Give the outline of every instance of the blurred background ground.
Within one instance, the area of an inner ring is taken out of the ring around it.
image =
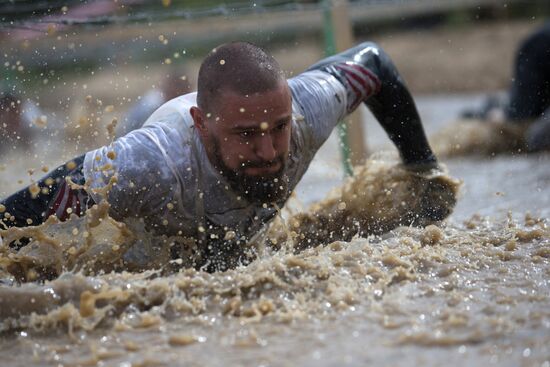
[[[367,360],[379,365],[453,365],[550,366],[547,344],[550,324],[544,310],[544,298],[534,298],[549,292],[542,271],[549,272],[546,259],[533,255],[532,264],[502,256],[503,250],[493,242],[503,232],[496,231],[476,238],[502,262],[487,262],[487,255],[443,259],[447,265],[469,270],[435,279],[438,284],[411,281],[397,287],[392,296],[358,299],[356,314],[334,309],[336,313],[307,313],[308,323],[278,321],[268,318],[247,325],[232,317],[202,317],[196,324],[183,316],[154,327],[112,334],[101,326],[96,335],[76,332],[77,338],[64,339],[64,332],[46,332],[42,339],[23,331],[6,335],[1,346],[2,360],[26,366],[25,355],[36,365],[55,364],[74,359],[91,365],[115,363],[113,358],[103,362],[101,355],[150,364],[166,355],[179,363],[219,365],[236,364],[295,365],[365,365]],[[267,0],[233,6],[214,0],[151,1],[129,0],[67,1],[0,0],[0,67],[2,87],[17,94],[20,102],[35,101],[46,118],[31,122],[33,137],[27,145],[0,140],[0,199],[39,178],[44,172],[91,148],[108,142],[107,127],[115,117],[121,121],[127,110],[141,98],[158,89],[166,74],[184,75],[194,85],[199,61],[216,44],[235,39],[254,41],[271,51],[291,77],[324,56],[323,19],[319,1],[292,2]],[[413,93],[428,136],[455,122],[463,109],[481,105],[487,93],[502,93],[509,86],[514,55],[520,41],[550,16],[550,1],[456,0],[377,0],[350,1],[355,41],[376,40],[390,54]],[[550,155],[513,152],[501,155],[456,157],[442,160],[452,175],[463,181],[462,191],[448,228],[477,236],[481,233],[460,224],[475,214],[491,217],[479,221],[489,228],[503,224],[494,218],[510,214],[522,222],[526,212],[548,219],[550,215]],[[332,188],[345,180],[338,137],[334,133],[319,152],[297,189],[293,206],[306,205],[321,198]],[[372,116],[365,112],[363,119],[366,133],[364,138],[370,153],[394,148]],[[165,351],[166,335],[173,330],[186,335],[206,327],[209,341]],[[414,336],[428,327],[427,337],[433,334],[432,342],[401,345],[397,337],[412,329]],[[102,352],[121,340],[131,341],[119,357]],[[454,324],[442,334],[439,325],[428,320],[440,318]],[[437,258],[454,244],[431,245]],[[400,314],[410,318],[410,329],[395,322]],[[370,282],[370,275],[359,274],[361,288]],[[443,306],[436,302],[446,291],[451,296]],[[414,298],[423,299],[430,307],[415,307]],[[269,3],[278,3],[278,11],[262,10]],[[72,22],[46,22],[62,15]],[[410,239],[405,231],[401,248],[409,247]],[[377,319],[377,307],[384,310],[384,323]],[[519,241],[518,252],[525,254],[526,243]],[[346,290],[349,285],[343,282],[333,288]],[[231,321],[240,323],[237,331],[229,326]],[[153,291],[161,283],[146,283]],[[484,337],[483,327],[492,331]],[[283,297],[294,298],[293,291]]]
[[[187,2],[101,1],[91,2],[68,1],[55,3],[29,17],[20,12],[10,13],[9,2],[0,4],[4,22],[0,39],[2,50],[0,68],[3,74],[2,88],[15,91],[21,101],[28,99],[38,104],[47,119],[47,128],[34,126],[31,144],[0,150],[0,198],[40,178],[43,168],[50,169],[88,150],[109,142],[105,129],[115,118],[121,121],[129,108],[152,90],[158,90],[165,76],[185,77],[194,88],[199,64],[206,53],[217,44],[232,40],[249,40],[263,46],[275,56],[289,76],[300,72],[324,56],[322,2],[268,2],[198,3]],[[514,55],[520,41],[542,23],[550,12],[550,5],[544,1],[437,1],[421,0],[406,2],[386,1],[357,1],[349,3],[355,41],[376,41],[389,53],[415,96],[429,135],[455,120],[462,109],[482,104],[485,93],[501,92],[510,85]],[[342,181],[343,173],[337,138],[334,134],[322,150],[298,189],[299,196],[307,203],[319,198],[331,187]],[[366,139],[370,153],[389,146],[389,141],[372,117],[365,113]],[[32,6],[37,3],[22,0],[13,4]],[[76,25],[67,26],[67,18]]]

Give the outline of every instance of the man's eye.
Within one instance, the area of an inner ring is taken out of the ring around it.
[[[252,134],[252,132],[248,131],[243,131],[238,134],[243,138],[247,138],[251,136]]]
[[[284,130],[288,125],[288,123],[284,123],[277,126],[278,131],[279,130]]]

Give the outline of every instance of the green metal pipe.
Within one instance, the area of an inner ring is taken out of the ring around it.
[[[325,56],[330,56],[336,54],[336,46],[332,16],[331,10],[332,10],[332,0],[323,0],[323,25],[325,45]],[[341,121],[338,125],[338,130],[339,144],[342,157],[342,160],[345,176],[353,176],[353,168],[351,162],[351,151],[350,147],[346,121]]]

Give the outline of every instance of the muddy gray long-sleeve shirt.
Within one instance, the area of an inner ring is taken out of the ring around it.
[[[215,227],[233,231],[243,239],[249,238],[274,216],[278,208],[282,207],[307,169],[317,151],[329,136],[333,128],[346,113],[347,94],[343,85],[330,74],[320,71],[310,71],[288,80],[292,95],[293,117],[289,160],[286,166],[286,174],[289,178],[289,195],[276,203],[253,203],[233,192],[228,182],[212,165],[193,125],[190,108],[196,105],[196,93],[180,96],[166,103],[153,113],[141,128],[115,140],[112,144],[87,153],[84,162],[84,173],[92,188],[99,188],[107,185],[112,175],[116,174],[118,181],[109,193],[108,200],[112,206],[111,213],[117,219],[132,217],[143,218],[146,228],[158,233],[194,237]],[[96,202],[102,199],[98,194],[90,193]]]

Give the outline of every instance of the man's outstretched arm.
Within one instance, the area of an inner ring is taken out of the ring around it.
[[[324,59],[312,66],[307,70],[320,70],[331,74],[343,84],[347,92],[347,113],[351,113],[361,102],[365,103],[375,116],[399,151],[405,164],[429,167],[436,166],[436,158],[430,147],[422,126],[421,120],[411,95],[393,63],[387,54],[374,43],[366,42],[334,56]]]
[[[94,204],[93,199],[82,189],[74,189],[65,179],[69,178],[73,183],[84,185],[82,166],[84,159],[82,155],[56,168],[36,183],[13,194],[0,202],[3,213],[0,213],[0,230],[9,227],[23,227],[31,225],[39,225],[52,215],[56,215],[61,220],[65,220],[73,213],[80,216],[90,207]]]

